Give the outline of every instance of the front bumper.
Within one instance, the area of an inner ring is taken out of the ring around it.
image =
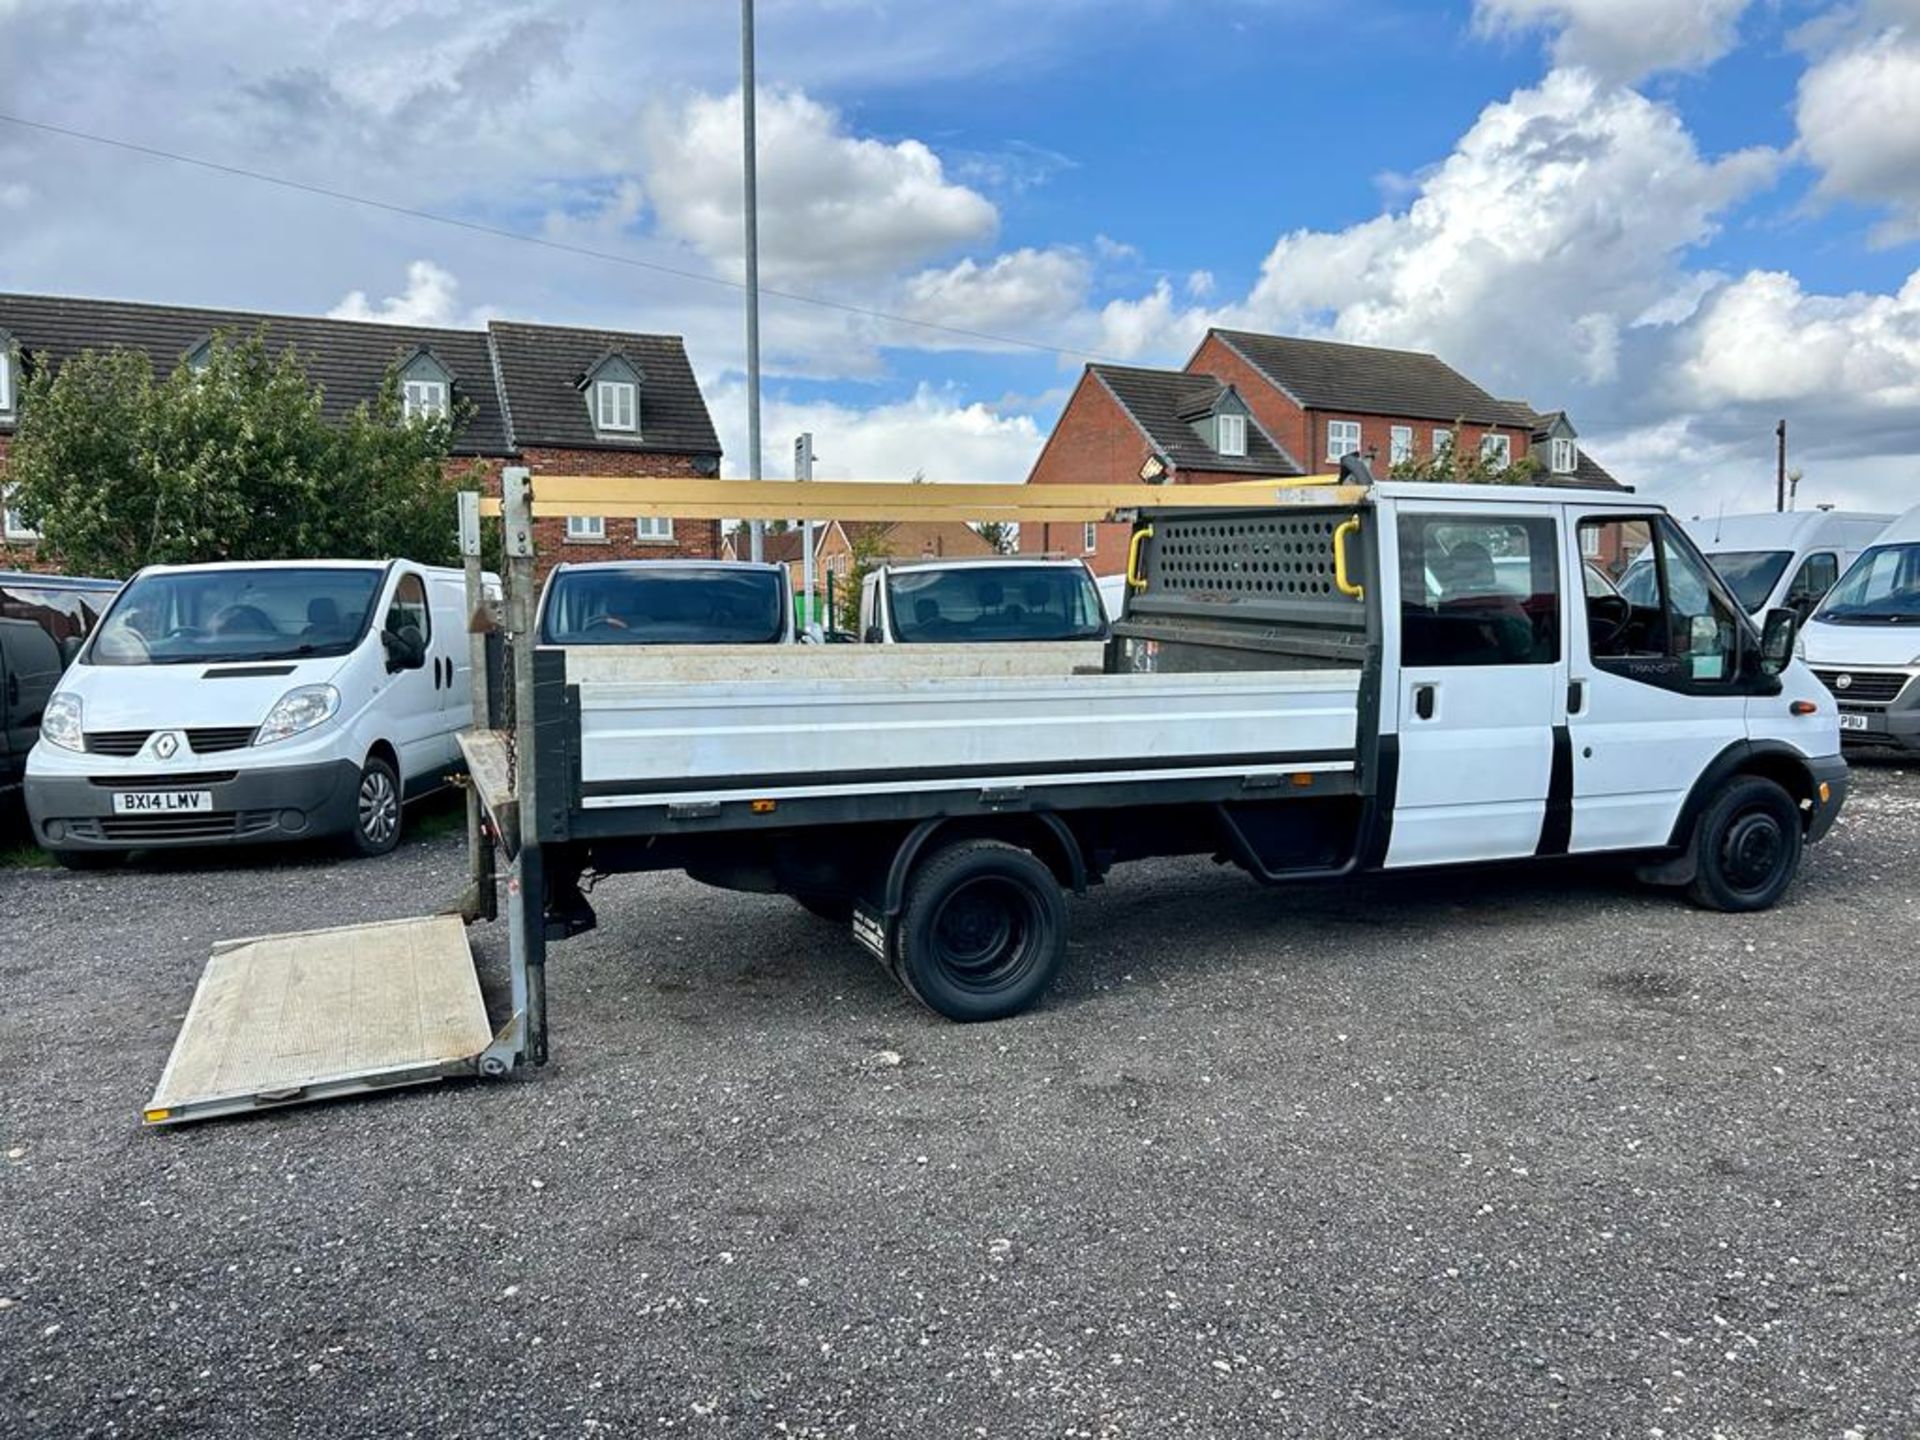
[[[24,796],[37,843],[51,851],[111,851],[228,845],[300,840],[347,833],[355,822],[359,771],[350,761],[333,760],[270,768],[161,774],[27,775]],[[211,810],[163,814],[116,815],[113,796],[121,791],[209,791]]]
[[[1843,744],[1850,747],[1877,748],[1892,746],[1903,749],[1920,749],[1920,706],[1905,709],[1850,706],[1842,704],[1842,714],[1863,716],[1867,726],[1866,730],[1844,729],[1840,733]]]
[[[1843,807],[1850,789],[1850,773],[1843,757],[1837,755],[1809,758],[1808,767],[1815,791],[1806,831],[1807,843],[1818,843],[1831,828]]]

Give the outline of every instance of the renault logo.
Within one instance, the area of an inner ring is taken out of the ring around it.
[[[1834,683],[1836,689],[1843,690],[1850,689],[1854,682],[1852,675],[1848,673],[1842,673],[1837,676]]]
[[[179,737],[173,732],[161,732],[154,744],[154,750],[157,757],[164,760],[173,758],[179,747]]]

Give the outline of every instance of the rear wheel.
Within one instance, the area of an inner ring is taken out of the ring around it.
[[[1730,912],[1750,912],[1772,907],[1786,890],[1796,872],[1803,848],[1801,816],[1790,794],[1774,781],[1756,776],[1738,776],[1727,784],[1702,815],[1694,837],[1696,873],[1688,888],[1689,899],[1707,908]]]
[[[1064,958],[1066,929],[1064,898],[1050,869],[1032,854],[996,840],[960,842],[935,854],[918,867],[908,881],[905,903],[897,929],[896,972],[904,985],[929,1008],[950,1019],[966,1022],[997,1019],[1019,1013],[1036,1003],[1051,984]]]
[[[348,837],[349,847],[355,854],[372,857],[391,852],[398,843],[402,824],[402,803],[398,778],[391,764],[379,755],[369,756],[361,772],[355,796],[354,826]]]

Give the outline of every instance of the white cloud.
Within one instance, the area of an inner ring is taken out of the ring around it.
[[[1659,315],[1692,285],[1681,264],[1688,251],[1713,236],[1723,209],[1771,177],[1778,157],[1763,149],[1705,160],[1675,111],[1631,90],[1603,85],[1589,71],[1556,70],[1539,84],[1485,109],[1444,162],[1429,171],[1412,206],[1336,232],[1293,231],[1275,244],[1247,301],[1226,313],[1236,323],[1283,330],[1316,329],[1357,342],[1431,349],[1499,393],[1535,393],[1573,383],[1602,386],[1617,378],[1623,333],[1641,315]]]
[[[329,318],[416,326],[454,327],[463,323],[456,304],[458,282],[453,274],[430,260],[416,259],[407,266],[407,285],[402,293],[386,297],[377,305],[370,303],[364,290],[353,290],[328,312]]]
[[[1790,273],[1755,271],[1712,295],[1696,317],[1676,367],[1691,400],[1701,406],[1732,404],[1816,406],[1825,410],[1896,415],[1902,428],[1920,433],[1920,358],[1920,271],[1913,272],[1897,294],[1808,295]]]
[[[980,402],[966,403],[950,391],[922,385],[909,398],[867,407],[822,400],[802,401],[774,393],[763,402],[764,473],[770,477],[789,474],[791,437],[806,430],[814,433],[817,480],[908,480],[918,473],[930,481],[1023,482],[1042,444],[1043,434],[1030,415],[1002,413]],[[709,389],[709,399],[720,427],[728,474],[747,473],[743,389],[731,383]]]
[[[889,143],[850,134],[838,113],[799,91],[762,91],[756,110],[762,274],[771,282],[784,278],[862,277],[885,273],[993,236],[998,212],[983,195],[947,179],[939,156],[917,139]],[[664,231],[689,243],[736,278],[742,273],[741,99],[738,92],[722,97],[698,94],[649,112],[643,133],[650,191]]]
[[[1041,250],[1024,248],[999,255],[984,265],[969,257],[948,268],[923,271],[908,278],[903,286],[904,312],[914,318],[978,332],[1005,333],[1018,337],[1044,333],[1044,328],[1069,317],[1085,303],[1092,268],[1083,254],[1065,246]],[[927,336],[920,343],[932,343],[938,337]]]
[[[1892,244],[1920,236],[1920,5],[1908,0],[1897,8],[1911,13],[1909,23],[1861,29],[1815,60],[1801,79],[1794,107],[1802,154],[1820,170],[1819,195],[1888,208],[1892,217],[1874,232],[1876,241]],[[1891,13],[1894,7],[1882,4],[1866,14]]]
[[[1515,33],[1541,29],[1553,32],[1552,53],[1555,64],[1587,67],[1605,78],[1629,83],[1655,71],[1700,68],[1723,56],[1735,44],[1739,19],[1750,0],[1474,0],[1475,27],[1485,34]]]

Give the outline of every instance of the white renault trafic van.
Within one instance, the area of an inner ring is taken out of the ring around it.
[[[64,864],[84,868],[138,848],[235,844],[342,835],[359,854],[383,854],[398,842],[404,803],[443,785],[460,764],[455,736],[470,720],[469,640],[462,573],[404,562],[304,561],[148,567],[123,588],[46,706],[39,741],[28,757],[24,792],[37,841]]]
[[[1800,646],[1806,662],[1837,699],[1842,741],[1920,749],[1920,506],[1898,519],[1855,561],[1801,631]]]

